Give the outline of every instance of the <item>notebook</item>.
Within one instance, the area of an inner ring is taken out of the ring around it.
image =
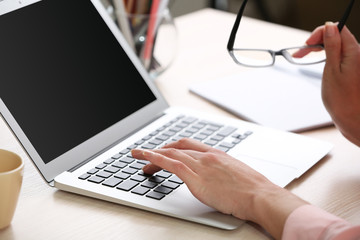
[[[0,113],[46,182],[51,186],[62,190],[182,219],[223,229],[234,229],[242,225],[244,221],[221,213],[203,204],[194,197],[183,182],[176,175],[164,170],[153,176],[145,176],[140,169],[148,162],[133,159],[129,150],[138,147],[152,149],[183,137],[192,137],[227,152],[262,173],[275,183],[283,187],[300,176],[321,159],[328,154],[332,147],[330,143],[295,134],[264,127],[236,119],[218,116],[168,105],[106,11],[98,0],[65,0],[19,1],[5,0],[0,3],[0,27],[2,34],[0,41],[0,85]]]
[[[216,79],[193,84],[188,88],[191,92],[217,105],[243,119],[265,126],[293,132],[300,132],[321,127],[332,125],[332,120],[324,106],[321,97],[321,81],[324,64],[318,64],[302,66],[293,65],[278,58],[274,67],[252,69]]]

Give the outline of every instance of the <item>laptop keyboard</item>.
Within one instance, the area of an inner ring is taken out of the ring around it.
[[[110,158],[105,160],[94,168],[79,176],[79,179],[108,187],[114,188],[121,191],[125,191],[155,199],[160,200],[169,194],[184,182],[174,174],[166,170],[162,170],[152,175],[147,175],[141,170],[149,161],[137,160],[131,156],[131,149],[137,148],[150,149],[160,148],[169,143],[185,137],[189,138],[193,138],[211,146],[226,152],[247,138],[253,132],[249,131],[239,133],[237,128],[198,119],[193,117],[181,115],[144,137],[125,149],[122,150]]]

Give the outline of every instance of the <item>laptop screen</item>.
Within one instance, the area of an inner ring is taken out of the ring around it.
[[[46,163],[114,124],[139,109],[156,100],[154,95],[107,26],[104,21],[89,0],[44,0],[6,14],[0,17],[0,97],[16,120],[43,160]]]

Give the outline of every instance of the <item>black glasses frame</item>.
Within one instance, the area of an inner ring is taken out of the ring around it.
[[[233,54],[235,41],[237,32],[242,18],[245,7],[248,1],[249,0],[244,0],[240,8],[235,21],[228,41],[227,48],[227,49],[234,61],[238,64],[245,65],[237,61]],[[351,0],[337,26],[340,33],[343,28],[349,16],[355,0]],[[269,65],[270,66],[274,64],[275,60],[275,56],[280,55],[281,55],[290,62],[293,63],[287,56],[283,54],[285,49],[283,49],[278,51],[266,50],[264,51],[268,51],[272,54],[273,58],[273,64]],[[316,48],[322,48],[324,47],[323,43],[318,45],[311,45],[300,47],[301,48],[307,47]],[[319,61],[322,62],[324,61]]]

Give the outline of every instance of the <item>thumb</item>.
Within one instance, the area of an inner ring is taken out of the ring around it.
[[[359,52],[358,54],[359,48],[359,44],[354,36],[349,30],[345,25],[341,33],[342,49],[342,61],[347,64],[348,62],[359,63]]]
[[[324,41],[324,45],[326,54],[326,65],[333,67],[340,67],[341,59],[341,38],[336,24],[330,22],[326,22],[324,29],[324,33],[323,37]]]

